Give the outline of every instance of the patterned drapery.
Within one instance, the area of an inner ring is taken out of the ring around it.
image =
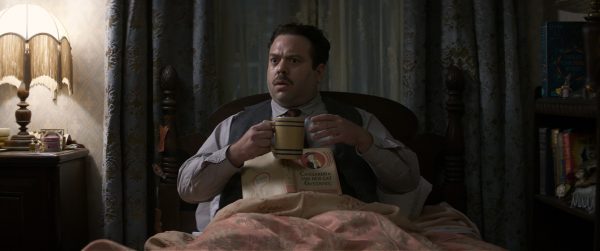
[[[126,4],[122,1],[114,0],[108,2],[107,14],[106,83],[105,117],[104,126],[103,172],[102,197],[104,209],[104,237],[138,248],[145,238],[147,213],[147,168],[148,164],[147,153],[147,146],[149,142],[147,135],[149,126],[147,123],[149,114],[147,97],[149,91],[147,70],[149,62],[147,55],[148,42],[147,35],[149,27],[145,22],[146,9],[150,7],[142,1],[136,1]]]
[[[520,59],[518,52],[517,11],[519,3],[511,0],[498,0],[494,1],[474,0],[463,1],[447,0],[432,1],[408,0],[404,3],[404,21],[402,93],[401,101],[416,112],[426,131],[442,133],[446,127],[438,121],[444,121],[444,102],[438,98],[445,93],[446,88],[442,83],[443,69],[449,65],[455,64],[464,70],[467,81],[464,92],[465,112],[464,118],[466,151],[466,179],[468,202],[468,215],[479,227],[486,240],[513,250],[526,250],[526,215],[527,207],[525,179],[527,172],[527,143],[531,138],[525,133],[529,125],[523,116],[528,113],[524,105],[528,102],[529,86],[519,72]]]
[[[102,192],[104,210],[103,223],[105,237],[139,250],[143,250],[143,243],[151,233],[150,226],[152,213],[147,210],[154,207],[155,195],[149,185],[154,183],[150,167],[154,160],[159,111],[158,101],[160,96],[157,89],[161,69],[168,64],[174,66],[181,81],[177,90],[179,94],[177,108],[181,111],[191,111],[186,118],[196,123],[179,124],[184,131],[200,130],[204,115],[213,109],[210,93],[214,92],[213,45],[208,34],[212,34],[211,1],[165,0],[137,1],[112,0],[107,2],[106,95],[105,105],[103,177]]]

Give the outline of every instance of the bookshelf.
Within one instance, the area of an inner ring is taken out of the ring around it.
[[[532,227],[532,250],[598,250],[598,225],[597,214],[591,214],[583,209],[570,207],[570,200],[559,199],[550,191],[542,192],[543,187],[540,187],[542,173],[541,156],[540,150],[542,146],[538,143],[542,134],[538,133],[539,128],[548,128],[571,129],[578,132],[587,132],[593,134],[592,138],[597,154],[599,147],[598,133],[600,124],[598,118],[598,105],[596,99],[556,98],[538,98],[535,102],[535,120],[536,150],[537,156],[532,178],[533,190],[531,211]],[[596,206],[600,196],[596,189]],[[548,138],[545,144],[550,144]]]

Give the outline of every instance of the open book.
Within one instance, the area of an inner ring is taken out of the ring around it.
[[[296,160],[278,159],[270,152],[245,162],[241,172],[242,190],[243,198],[264,198],[274,195],[304,191],[311,191],[328,193],[341,194],[341,189],[338,175],[335,163],[331,149],[327,148],[305,148],[302,157]]]

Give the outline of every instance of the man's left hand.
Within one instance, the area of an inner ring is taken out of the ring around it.
[[[372,136],[368,131],[348,120],[337,115],[327,114],[321,114],[310,118],[310,124],[308,130],[313,141],[319,142],[320,145],[331,145],[339,143],[343,143],[348,145],[355,146],[360,153],[363,153],[369,149],[373,142]]]

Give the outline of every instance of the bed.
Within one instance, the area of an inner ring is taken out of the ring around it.
[[[451,66],[446,71],[445,83],[448,90],[446,99],[447,129],[445,136],[419,132],[417,117],[413,112],[399,103],[388,99],[364,94],[337,92],[325,92],[321,94],[366,110],[374,114],[394,136],[413,150],[418,156],[421,176],[432,184],[432,189],[418,217],[410,217],[396,206],[380,203],[365,203],[349,196],[306,192],[281,195],[266,199],[241,199],[220,210],[202,234],[194,233],[194,214],[196,206],[180,200],[175,189],[179,164],[195,153],[207,135],[177,135],[176,116],[181,116],[176,107],[177,74],[172,67],[165,67],[162,73],[160,87],[162,94],[161,106],[162,114],[159,149],[160,159],[154,170],[160,181],[157,185],[157,199],[154,226],[155,234],[146,241],[145,248],[153,250],[164,249],[280,250],[347,250],[504,250],[482,240],[477,228],[465,215],[466,204],[464,178],[464,148],[462,119],[463,109],[462,97],[463,83],[462,71],[458,68]],[[217,123],[247,106],[268,99],[269,95],[265,93],[237,99],[220,107],[209,118],[209,127],[213,128]],[[98,245],[116,245],[116,243],[103,243]]]

